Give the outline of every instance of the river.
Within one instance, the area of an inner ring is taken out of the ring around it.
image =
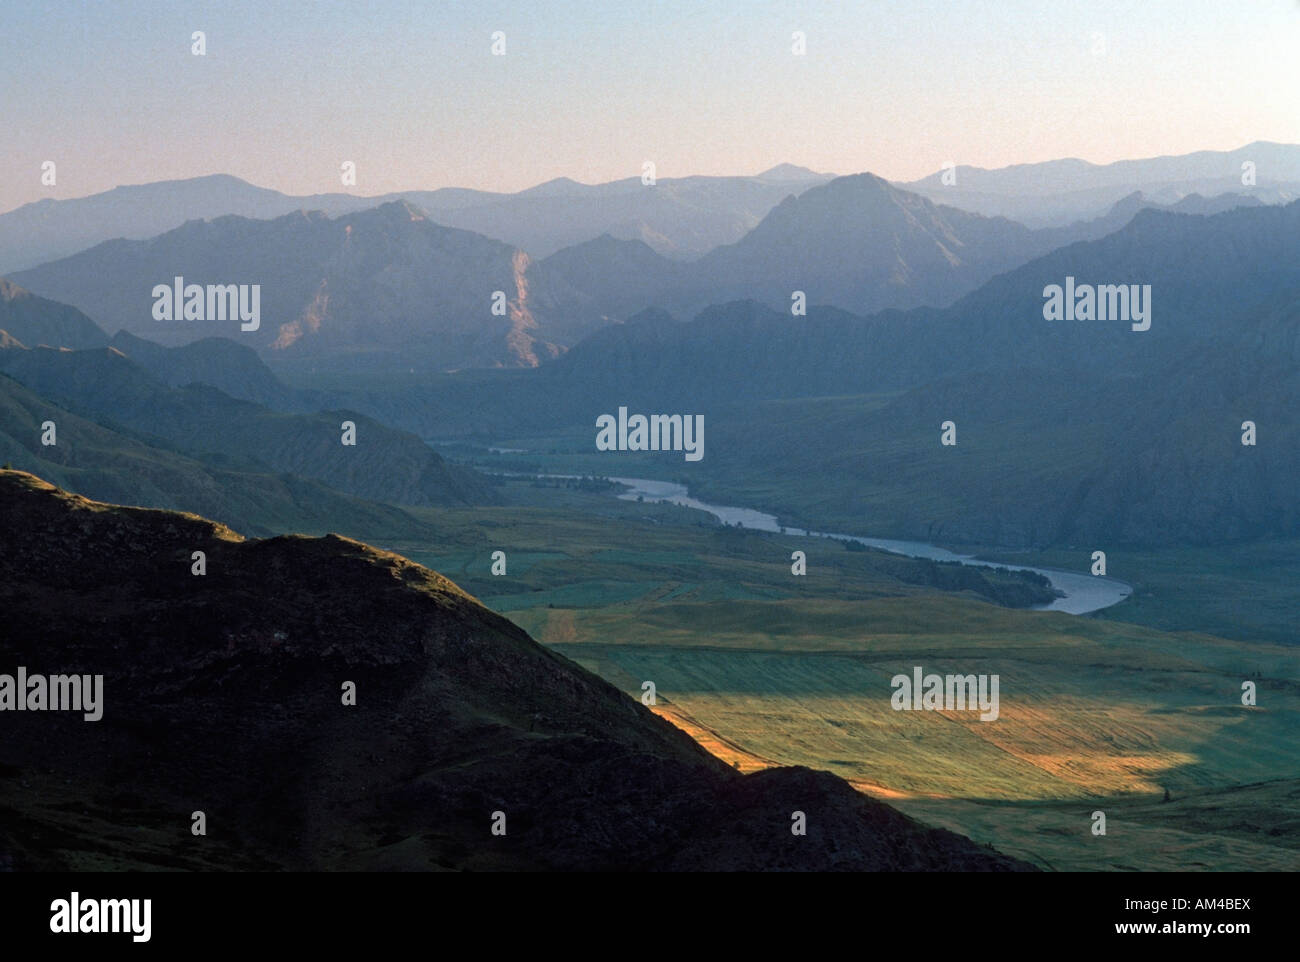
[[[1049,604],[1037,606],[1038,610],[1059,611],[1074,614],[1085,614],[1107,608],[1130,596],[1131,586],[1115,579],[1058,569],[991,562],[921,542],[873,538],[800,529],[786,526],[786,533],[803,536],[832,538],[853,541],[899,555],[984,567],[1032,571],[1047,577],[1061,596]],[[690,496],[686,487],[676,483],[637,478],[611,477],[611,481],[627,486],[629,490],[619,495],[620,499],[672,503],[708,512],[724,522],[759,531],[780,532],[782,528],[774,515],[747,508],[713,505]]]

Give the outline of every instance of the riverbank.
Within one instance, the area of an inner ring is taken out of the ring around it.
[[[1061,569],[988,561],[972,554],[963,554],[921,542],[863,537],[854,535],[809,530],[780,525],[775,515],[749,508],[715,505],[690,496],[686,486],[673,482],[627,477],[610,477],[610,480],[625,486],[627,490],[618,496],[623,499],[670,503],[705,511],[728,525],[738,525],[754,530],[854,542],[902,556],[981,567],[1035,572],[1047,578],[1060,597],[1038,609],[1075,614],[1088,614],[1117,604],[1132,595],[1132,586],[1116,579]]]

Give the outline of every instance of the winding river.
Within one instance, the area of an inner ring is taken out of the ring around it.
[[[1047,577],[1061,596],[1050,604],[1037,606],[1038,610],[1059,611],[1074,614],[1085,614],[1107,608],[1127,598],[1132,590],[1130,585],[1114,579],[1058,569],[989,562],[921,542],[872,538],[799,529],[787,526],[784,530],[793,535],[832,538],[853,541],[899,555],[983,567],[1033,571]],[[705,511],[726,523],[761,531],[780,532],[782,528],[774,515],[747,508],[713,505],[689,496],[686,486],[675,483],[638,478],[610,477],[611,481],[627,486],[629,490],[618,495],[621,499],[671,503]]]

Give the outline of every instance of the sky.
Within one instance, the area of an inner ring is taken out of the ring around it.
[[[1075,156],[1094,162],[1236,148],[1256,140],[1300,144],[1300,2],[1296,0],[1090,0],[952,0],[773,2],[758,0],[673,0],[402,2],[178,2],[29,3],[0,0],[0,212],[43,198],[79,197],[122,185],[223,173],[293,194],[349,190],[362,195],[453,186],[513,192],[563,175],[588,184],[639,175],[650,160],[659,176],[753,174],[783,162],[841,174],[869,171],[900,182],[923,177],[949,162],[989,168]],[[339,166],[356,164],[356,186],[342,185]],[[193,32],[205,33],[206,55],[192,54]],[[45,161],[55,162],[55,185],[40,182]],[[492,55],[493,32],[505,34],[505,55]],[[806,54],[792,53],[794,31],[806,36]]]

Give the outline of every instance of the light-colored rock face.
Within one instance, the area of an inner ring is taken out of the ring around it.
[[[297,212],[270,222],[230,218],[191,223],[151,241],[117,241],[32,272],[38,285],[57,292],[66,304],[87,304],[106,327],[171,345],[222,336],[275,355],[310,356],[358,352],[434,370],[473,366],[534,366],[556,356],[591,325],[565,308],[574,298],[564,278],[545,279],[546,269],[523,251],[479,235],[435,224],[414,206],[399,202],[333,219],[322,214]],[[257,329],[245,332],[237,319],[156,320],[154,292],[156,284],[172,285],[177,276],[189,284],[258,285],[261,312]]]

